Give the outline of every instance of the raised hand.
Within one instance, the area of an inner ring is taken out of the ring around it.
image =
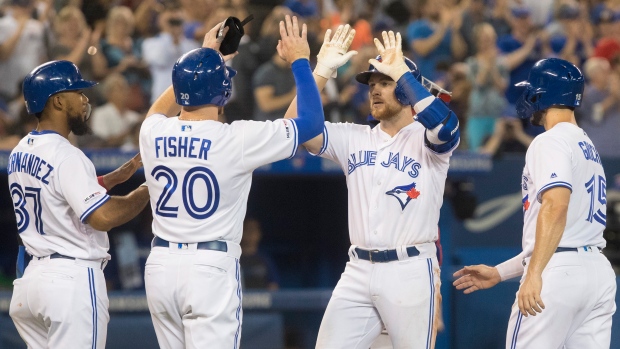
[[[459,278],[452,283],[459,290],[464,290],[465,295],[479,290],[491,288],[501,281],[501,277],[495,267],[491,267],[484,265],[477,265],[475,266],[467,266],[453,274],[453,276]]]
[[[291,17],[288,15],[285,16],[285,21],[280,21],[279,28],[281,39],[278,43],[277,48],[277,52],[281,58],[291,64],[296,60],[301,58],[309,60],[310,54],[310,50],[307,38],[307,28],[306,23],[302,25],[301,35],[300,33],[298,20],[296,16]]]
[[[381,62],[375,59],[370,59],[369,62],[371,64],[380,72],[391,77],[394,81],[398,81],[400,77],[409,71],[409,69],[404,61],[402,49],[402,39],[400,33],[396,33],[396,36],[393,31],[386,32],[382,31],[383,41],[383,45],[379,39],[375,38],[374,42],[379,54],[382,58]]]
[[[229,27],[225,27],[220,35],[219,31],[224,22],[219,22],[211,29],[205,34],[203,41],[202,48],[210,48],[219,51],[221,44],[229,29]],[[224,61],[228,61],[234,57],[239,53],[237,52],[228,55],[224,56],[223,55]]]
[[[355,35],[356,31],[347,24],[346,26],[340,25],[331,39],[331,29],[328,29],[325,34],[324,41],[317,56],[317,66],[314,71],[314,73],[326,79],[332,78],[336,77],[336,70],[347,62],[352,57],[357,54],[357,51],[347,51],[351,44]]]

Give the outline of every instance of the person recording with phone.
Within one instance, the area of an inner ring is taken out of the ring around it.
[[[183,25],[184,23],[181,8],[174,5],[166,5],[157,20],[160,32],[157,36],[144,40],[142,45],[143,59],[147,64],[152,78],[151,97],[151,104],[170,86],[172,82],[170,73],[175,62],[181,55],[200,46],[196,41],[186,38],[183,33]]]

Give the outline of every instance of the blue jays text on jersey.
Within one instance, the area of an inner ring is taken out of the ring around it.
[[[25,173],[39,180],[43,183],[47,185],[49,184],[48,179],[54,168],[44,160],[35,155],[25,152],[15,152],[10,157],[8,161],[7,172],[8,175],[15,172],[20,172]]]
[[[390,152],[387,161],[383,161],[381,165],[386,168],[393,166],[397,171],[403,172],[409,168],[411,169],[406,173],[413,178],[417,178],[419,174],[419,169],[421,168],[421,164],[408,156],[401,156],[399,152],[396,153]],[[348,164],[348,175],[352,173],[358,168],[362,166],[375,166],[377,151],[360,150],[349,155]]]
[[[207,153],[211,146],[211,140],[194,137],[177,137],[172,136],[168,137],[155,137],[155,149],[156,157],[176,157],[199,158],[207,161]]]

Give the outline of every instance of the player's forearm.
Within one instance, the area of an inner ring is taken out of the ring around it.
[[[543,197],[543,201],[539,213],[536,226],[536,240],[533,253],[528,268],[528,273],[532,273],[536,275],[541,275],[544,269],[557,248],[562,237],[565,228],[568,208],[568,200],[566,203]],[[553,187],[551,190],[557,189]],[[568,190],[564,188],[560,190]]]
[[[296,96],[290,104],[284,116],[284,118],[288,119],[297,117],[297,98]],[[323,90],[327,83],[328,79],[325,78],[320,76],[315,73],[313,73],[313,77],[319,91]]]
[[[173,87],[169,86],[157,99],[153,104],[147,113],[147,117],[156,114],[161,114],[170,117],[176,116],[181,110],[181,106],[177,104],[175,99]]]
[[[94,228],[101,231],[108,231],[113,228],[128,222],[135,217],[145,208],[149,201],[149,195],[147,186],[141,186],[125,196],[111,196],[110,200],[94,212],[88,220],[88,224]]]

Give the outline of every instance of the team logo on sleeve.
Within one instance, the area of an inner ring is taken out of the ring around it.
[[[529,209],[530,205],[529,198],[529,194],[522,199],[523,211],[524,212],[525,212]]]
[[[417,199],[421,193],[416,188],[416,183],[414,182],[410,184],[403,186],[398,186],[391,190],[386,192],[386,194],[395,197],[399,202],[403,211],[407,205],[412,199]]]

